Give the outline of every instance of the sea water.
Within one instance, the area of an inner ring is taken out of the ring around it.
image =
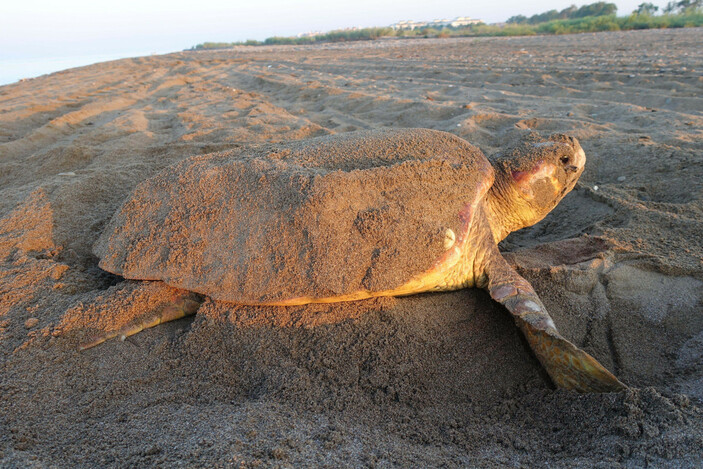
[[[124,58],[148,55],[142,52],[138,53],[104,54],[82,55],[59,57],[7,58],[0,58],[0,85],[10,84],[22,79],[30,78],[71,68],[89,65],[91,64]]]

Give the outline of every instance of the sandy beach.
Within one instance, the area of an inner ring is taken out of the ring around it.
[[[703,460],[703,86],[703,28],[534,37],[391,40],[307,46],[267,46],[178,53],[114,61],[72,69],[0,87],[0,467],[624,467],[701,467]],[[541,223],[510,235],[500,246],[507,259],[534,286],[564,336],[595,357],[632,389],[620,394],[583,394],[555,389],[506,311],[480,289],[335,304],[288,307],[250,307],[206,299],[198,314],[80,352],[77,346],[93,333],[118,328],[174,294],[166,284],[131,282],[101,270],[91,249],[114,213],[140,182],[189,157],[358,130],[409,127],[443,130],[464,138],[491,156],[518,130],[576,136],[589,158],[577,187]]]

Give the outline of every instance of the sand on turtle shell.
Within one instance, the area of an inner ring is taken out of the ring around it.
[[[479,187],[488,187],[493,181],[493,168],[477,148],[451,134],[423,129],[356,132],[240,151],[221,152],[187,159],[139,185],[106,227],[94,248],[102,269],[132,279],[161,280],[174,287],[196,291],[218,300],[242,303],[276,302],[298,297],[326,298],[363,290],[382,291],[400,287],[416,275],[430,269],[446,249],[444,241],[447,230],[462,234],[465,224],[458,214],[476,199]]]
[[[314,466],[629,467],[698,467],[702,464],[703,338],[703,190],[700,58],[701,28],[670,31],[641,31],[550,37],[381,41],[340,45],[245,48],[129,59],[66,71],[0,88],[0,467],[128,467],[154,465],[200,467]],[[517,131],[563,132],[578,137],[589,159],[580,184],[542,223],[512,235],[501,246],[510,262],[534,285],[562,333],[596,357],[634,389],[622,394],[584,395],[554,390],[507,314],[483,292],[473,290],[291,308],[245,307],[207,300],[196,317],[175,322],[80,353],[76,345],[96,331],[116,329],[181,293],[159,282],[133,282],[100,270],[91,249],[109,220],[138,184],[184,158],[355,130],[420,126],[455,133],[490,155],[500,151]]]

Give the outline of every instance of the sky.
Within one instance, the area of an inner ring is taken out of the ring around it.
[[[248,0],[122,0],[109,2],[102,0],[5,0],[0,10],[0,85],[60,69],[112,59],[178,51],[203,42],[228,42],[252,39],[262,40],[272,36],[289,36],[312,31],[327,31],[349,27],[386,26],[400,20],[428,20],[466,16],[481,19],[488,23],[501,22],[514,15],[521,14],[528,16],[552,9],[561,10],[573,3],[579,6],[596,1],[538,0],[528,3],[523,0],[496,0],[478,4],[464,0]],[[630,13],[642,0],[615,0],[619,15]],[[662,6],[667,2],[654,0],[654,4]]]

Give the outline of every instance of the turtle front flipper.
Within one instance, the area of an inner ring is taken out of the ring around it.
[[[530,318],[516,317],[516,322],[522,331],[535,354],[557,386],[582,392],[615,392],[624,390],[628,387],[620,381],[594,358],[558,334],[555,328],[541,328],[530,323]]]
[[[502,304],[513,316],[516,323],[523,333],[535,354],[555,384],[559,387],[584,392],[615,392],[624,390],[628,387],[620,381],[594,358],[561,336],[558,332],[551,317],[530,284],[514,270],[500,254],[497,249],[487,269],[488,289],[493,299]]]

